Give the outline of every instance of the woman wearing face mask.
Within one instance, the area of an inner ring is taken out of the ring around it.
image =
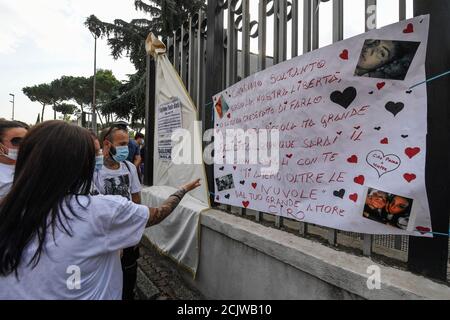
[[[140,193],[142,188],[135,165],[127,160],[129,153],[129,134],[126,126],[121,123],[119,123],[103,131],[100,138],[102,144],[104,160],[104,165],[100,170],[96,170],[94,174],[94,181],[96,190],[101,194],[106,195],[114,195],[121,196],[137,204],[141,204],[141,195]],[[122,265],[124,279],[123,292],[123,300],[132,300],[134,296],[134,292],[137,276],[137,260],[139,257],[139,250],[138,246],[127,248],[123,248]]]
[[[0,200],[6,196],[10,189],[13,181],[15,166],[18,154],[18,149],[22,140],[27,133],[28,127],[26,124],[14,121],[0,120]]]
[[[24,139],[17,161],[15,178],[11,190],[0,205],[0,300],[20,299],[61,300],[65,299],[74,300],[120,300],[122,293],[122,272],[118,250],[139,244],[145,228],[160,223],[174,210],[185,194],[199,186],[199,180],[184,185],[158,208],[151,208],[133,203],[122,197],[112,196],[89,196],[95,165],[95,147],[92,137],[86,129],[60,121],[49,121],[35,126]]]

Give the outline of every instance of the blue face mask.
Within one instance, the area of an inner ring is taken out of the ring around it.
[[[97,170],[101,170],[103,167],[104,161],[104,157],[102,154],[101,156],[97,156],[96,159],[95,169]]]
[[[117,162],[123,162],[127,159],[129,155],[129,151],[128,146],[120,146],[115,148],[116,150],[116,154],[114,155],[111,154],[113,159]]]

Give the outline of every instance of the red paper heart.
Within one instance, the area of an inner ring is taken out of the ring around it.
[[[416,175],[414,174],[407,173],[403,175],[404,179],[409,183],[414,180],[416,179]]]
[[[350,163],[358,163],[358,157],[356,155],[352,155],[351,157],[346,160]]]
[[[293,157],[293,154],[287,154],[286,157],[290,159]]]
[[[411,159],[416,155],[419,153],[420,153],[421,149],[418,147],[414,147],[416,148],[408,148],[405,150],[405,154]]]
[[[405,29],[404,28],[403,33],[413,33],[414,31],[414,27],[412,23],[409,23]]]
[[[348,60],[349,56],[349,53],[347,49],[343,50],[341,54],[340,53],[339,57],[344,60]]]
[[[250,202],[248,201],[242,201],[243,206],[246,208],[249,206]]]
[[[227,118],[231,119],[229,118],[231,118],[231,114],[229,112],[227,115]]]
[[[365,179],[366,178],[362,175],[359,176],[354,178],[354,182],[357,184],[364,185]]]
[[[384,87],[386,83],[384,82],[379,82],[381,83],[377,83],[377,87],[379,91],[380,90]]]
[[[380,143],[383,144],[388,144],[389,142],[388,138],[385,138],[381,140]]]
[[[427,227],[418,226],[417,228],[416,226],[416,230],[420,232],[421,234],[425,234],[431,231],[431,229]]]
[[[354,193],[356,194],[351,194],[349,197],[349,199],[356,203],[358,199],[358,194]]]
[[[252,186],[255,190],[257,186],[257,183],[252,183]]]

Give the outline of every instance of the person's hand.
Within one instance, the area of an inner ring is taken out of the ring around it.
[[[200,180],[201,179],[198,179],[194,181],[186,184],[180,187],[186,192],[186,193],[191,191],[195,189],[201,185]]]

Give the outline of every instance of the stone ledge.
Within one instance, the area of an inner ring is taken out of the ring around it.
[[[202,213],[201,220],[202,225],[259,251],[333,285],[348,291],[366,299],[450,299],[450,287],[413,274],[409,272],[377,264],[369,258],[356,256],[324,246],[319,243],[268,227],[219,211],[211,209]],[[377,265],[381,271],[381,289],[369,290],[366,284],[369,274],[365,273],[370,265]]]

